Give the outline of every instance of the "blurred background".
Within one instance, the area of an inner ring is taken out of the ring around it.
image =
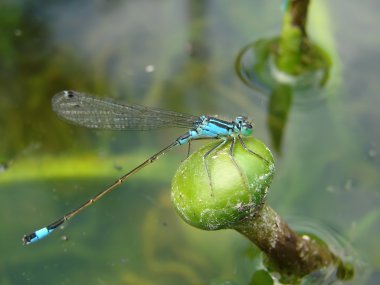
[[[279,141],[270,129],[269,97],[245,84],[237,74],[236,61],[242,50],[250,43],[280,34],[282,20],[280,1],[245,0],[234,3],[225,0],[207,1],[142,0],[138,1],[103,0],[87,1],[80,0],[28,1],[3,0],[0,4],[0,232],[1,236],[0,283],[5,284],[174,284],[252,284],[252,277],[259,266],[251,258],[258,252],[245,238],[230,230],[211,232],[200,231],[187,225],[177,215],[170,203],[170,183],[177,167],[186,156],[187,147],[179,148],[135,175],[115,191],[70,221],[69,226],[38,243],[27,246],[22,246],[22,236],[44,226],[82,203],[184,132],[178,129],[137,132],[96,131],[70,125],[58,119],[51,109],[51,97],[60,90],[71,89],[117,100],[194,114],[218,114],[229,119],[241,114],[251,117],[255,125],[254,136],[265,142],[275,155],[277,172],[268,197],[270,205],[284,218],[306,219],[338,232],[350,246],[349,254],[360,266],[359,279],[351,284],[380,284],[380,126],[380,80],[380,40],[378,36],[380,2],[373,0],[314,0],[310,10],[309,36],[325,48],[332,58],[332,69],[327,85],[312,92],[321,100],[304,100],[299,105],[295,100],[286,117]],[[298,97],[310,91],[297,89]]]

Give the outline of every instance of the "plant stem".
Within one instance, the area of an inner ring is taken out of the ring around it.
[[[292,75],[299,75],[304,73],[310,67],[310,63],[308,63],[307,57],[310,51],[309,42],[306,29],[307,15],[309,0],[291,0],[289,7],[285,12],[284,17],[282,30],[277,51],[277,55],[276,59],[277,65],[280,70]]]
[[[301,32],[303,37],[307,37],[306,27],[307,15],[308,8],[310,0],[291,0],[290,6],[289,8],[289,12],[291,16],[291,21],[292,25],[297,27],[299,28]]]
[[[319,243],[307,236],[301,236],[294,232],[280,216],[269,206],[265,204],[260,214],[251,218],[247,218],[238,224],[234,225],[234,229],[244,235],[249,239],[265,253],[268,259],[270,269],[278,272],[286,276],[295,276],[299,278],[321,268],[338,263],[339,259],[324,245]]]

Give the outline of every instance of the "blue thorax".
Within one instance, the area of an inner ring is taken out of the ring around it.
[[[190,140],[206,138],[225,138],[237,135],[248,136],[252,134],[252,125],[245,116],[240,116],[236,117],[234,121],[227,121],[219,119],[214,117],[204,116],[200,116],[198,120],[194,124],[194,128],[190,130],[186,133],[178,138],[177,141],[180,145],[184,144],[190,141]]]

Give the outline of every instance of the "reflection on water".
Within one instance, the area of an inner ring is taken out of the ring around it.
[[[271,39],[261,39],[245,47],[239,54],[236,60],[235,68],[240,79],[248,86],[264,97],[268,100],[268,114],[267,123],[272,139],[272,144],[279,155],[281,153],[283,138],[289,115],[293,106],[308,110],[320,105],[332,92],[324,89],[329,78],[331,63],[325,52],[314,44],[308,41],[307,43],[308,51],[305,57],[310,57],[310,60],[301,65],[303,70],[300,74],[294,75],[281,71],[276,65],[276,61],[280,54],[279,46],[280,38],[273,38]]]
[[[129,134],[91,131],[66,124],[58,120],[51,110],[50,102],[52,94],[65,89],[79,90],[140,104],[195,114],[222,114],[232,117],[245,113],[254,119],[255,127],[254,135],[269,143],[270,130],[266,125],[267,103],[237,78],[233,66],[236,54],[249,42],[268,37],[280,24],[280,8],[267,1],[241,1],[237,6],[224,1],[95,1],[57,1],[43,1],[4,2],[0,11],[2,69],[0,73],[0,161],[4,167],[0,175],[0,212],[2,241],[1,245],[0,284],[76,284],[85,282],[97,284],[179,284],[221,284],[226,281],[237,284],[249,284],[257,268],[244,255],[248,242],[235,233],[227,231],[205,232],[194,229],[180,221],[168,203],[171,177],[182,158],[186,156],[186,150],[174,152],[137,175],[112,195],[73,221],[55,236],[29,247],[23,247],[20,239],[23,234],[73,208],[153,153],[179,134],[178,130],[160,130],[155,132]],[[367,284],[379,284],[378,238],[380,226],[378,213],[380,181],[378,177],[380,166],[377,156],[367,157],[378,152],[379,131],[378,60],[378,39],[361,32],[378,26],[378,4],[374,2],[339,1],[327,4],[333,16],[332,24],[344,68],[342,87],[320,104],[305,110],[293,107],[287,115],[287,126],[282,135],[282,156],[276,160],[278,172],[269,196],[272,207],[282,214],[292,213],[326,221],[343,229],[360,257],[367,256],[369,272]],[[355,22],[358,9],[367,21]],[[351,187],[343,187],[346,181],[352,181]],[[24,153],[33,144],[40,146]]]
[[[236,72],[244,83],[248,86],[258,91],[258,94],[268,97],[275,91],[278,86],[287,85],[293,89],[294,104],[299,105],[308,105],[310,108],[317,103],[325,98],[328,94],[320,89],[316,91],[316,88],[323,87],[327,82],[329,78],[329,67],[325,67],[313,70],[301,75],[291,75],[281,71],[276,67],[275,60],[275,55],[279,39],[275,38],[272,39],[261,39],[245,47],[239,54],[236,61]]]

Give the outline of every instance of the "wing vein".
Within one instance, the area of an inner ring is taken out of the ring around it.
[[[130,130],[146,130],[164,127],[192,128],[199,117],[187,114],[170,111],[138,105],[125,104],[121,104],[108,99],[101,99],[82,93],[74,91],[62,91],[53,96],[52,103],[52,108],[60,117],[74,124],[97,129]]]

